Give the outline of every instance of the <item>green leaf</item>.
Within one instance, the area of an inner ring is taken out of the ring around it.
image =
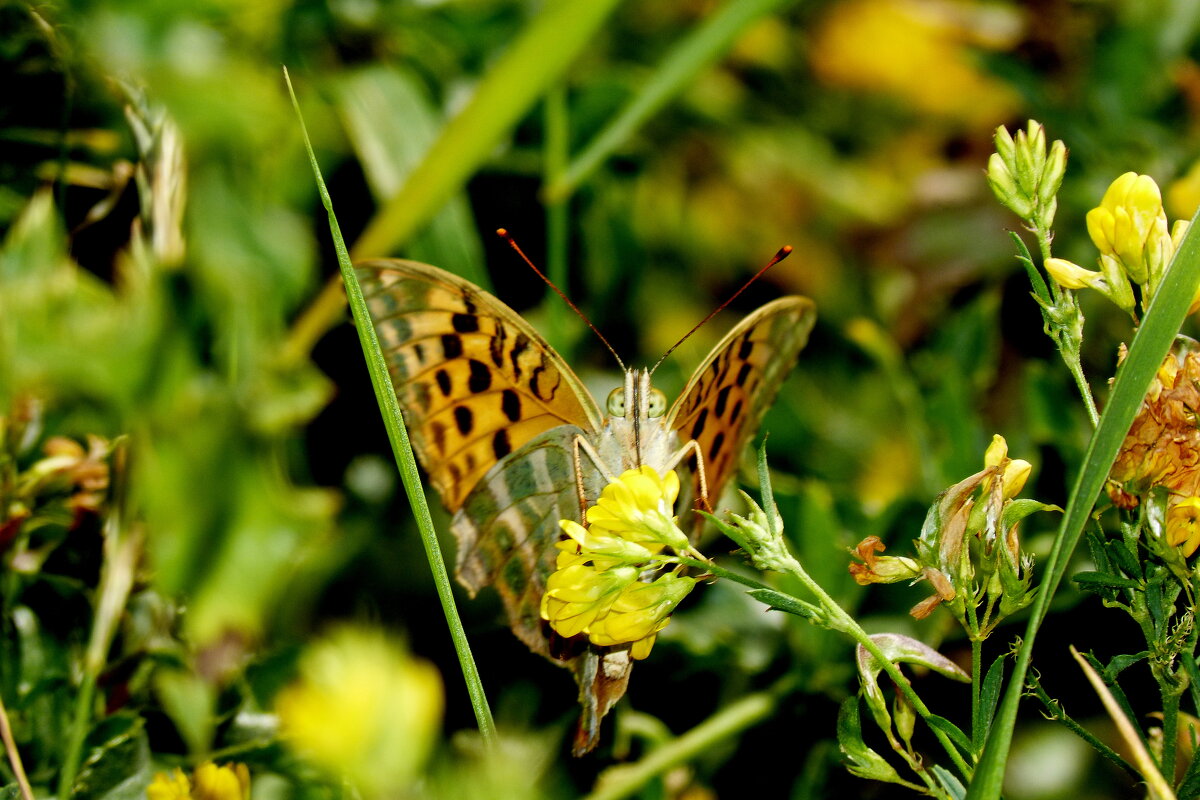
[[[423,92],[418,80],[406,71],[391,65],[376,65],[340,77],[335,86],[339,110],[374,197],[380,204],[399,191],[413,170],[425,157],[436,138],[443,121]],[[483,248],[465,191],[451,197],[433,217],[421,233],[414,236],[405,248],[406,257],[443,267],[485,288],[491,283],[484,265]]]
[[[816,606],[799,600],[786,594],[769,589],[752,589],[746,593],[768,606],[770,610],[778,610],[806,618],[818,624],[823,624],[825,620],[825,614]]]
[[[837,723],[837,737],[840,750],[847,761],[847,769],[853,774],[862,778],[894,783],[904,783],[897,772],[883,757],[866,745],[862,738],[859,710],[859,699],[856,695],[846,699],[840,707]]]
[[[1094,591],[1106,588],[1121,589],[1136,589],[1142,587],[1142,582],[1121,577],[1107,573],[1091,571],[1084,571],[1075,574],[1072,579],[1084,589]]]
[[[354,259],[388,254],[411,238],[465,183],[549,87],[559,81],[566,68],[588,46],[619,0],[592,0],[588,2],[558,2],[546,4],[540,14],[531,20],[481,81],[467,106],[447,125],[402,186],[379,211],[353,248]]]
[[[993,719],[1003,683],[1004,666],[1009,654],[1005,653],[999,656],[993,661],[986,674],[982,683],[978,708],[978,716],[973,722],[972,730],[973,734],[972,751],[978,753],[983,744]]]
[[[931,714],[927,719],[930,725],[946,733],[949,737],[964,753],[969,754],[973,752],[972,744],[969,738],[959,727],[949,720],[943,717]]]
[[[1070,559],[1122,443],[1154,375],[1172,345],[1200,283],[1200,225],[1193,219],[1117,374],[1110,397],[1093,436],[1067,506],[1061,526],[1045,568],[1042,591],[1037,595],[1010,681],[968,793],[969,800],[999,800],[1013,732],[1036,637],[1055,592],[1069,565]]]
[[[141,800],[152,777],[152,769],[149,744],[142,718],[130,711],[109,716],[95,726],[88,736],[85,745],[86,756],[72,787],[72,797],[76,800]]]

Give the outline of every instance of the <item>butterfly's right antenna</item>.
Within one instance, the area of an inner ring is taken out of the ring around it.
[[[496,232],[498,236],[504,239],[528,266],[582,319],[612,354],[622,371],[628,370],[615,350],[588,317],[529,259],[506,229],[500,227]]]
[[[649,371],[651,375],[665,359],[677,348],[700,328],[726,307],[741,294],[762,275],[776,264],[788,257],[794,249],[789,245],[785,245],[777,251],[770,261],[741,286],[735,293],[714,309],[666,351]]]

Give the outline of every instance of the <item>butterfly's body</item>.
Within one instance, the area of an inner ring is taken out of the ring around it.
[[[807,337],[815,315],[810,300],[797,297],[782,298],[754,312],[713,350],[668,413],[663,395],[651,387],[648,371],[628,371],[621,391],[610,396],[606,416],[568,366],[526,322],[490,294],[448,272],[416,262],[384,260],[357,265],[359,274],[415,450],[453,516],[451,527],[458,541],[457,576],[473,595],[487,584],[498,588],[514,632],[533,650],[573,668],[585,712],[577,752],[594,747],[601,717],[624,692],[630,668],[629,646],[599,647],[583,642],[557,640],[539,615],[541,595],[554,565],[561,518],[583,522],[583,510],[597,499],[603,486],[628,469],[647,464],[662,473],[679,468],[686,497],[706,499],[720,490]]]

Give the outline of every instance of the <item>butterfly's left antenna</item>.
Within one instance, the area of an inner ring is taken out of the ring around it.
[[[789,245],[785,245],[777,251],[770,261],[741,286],[735,293],[714,309],[666,351],[649,371],[651,375],[670,354],[699,329],[725,308],[761,276],[772,267],[789,256],[794,249]]]
[[[622,371],[628,370],[615,350],[588,317],[529,259],[506,229],[500,227],[496,232],[498,236],[504,239],[528,266],[583,320],[611,353]]]

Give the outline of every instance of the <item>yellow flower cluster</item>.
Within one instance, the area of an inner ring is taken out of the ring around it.
[[[157,773],[147,788],[147,800],[250,800],[250,776],[245,764],[227,764],[218,766],[210,761],[196,768],[190,780],[179,767],[169,773]]]
[[[663,476],[649,466],[627,471],[603,489],[597,504],[587,510],[587,529],[572,520],[560,520],[560,526],[569,538],[560,542],[555,572],[550,576],[541,603],[541,615],[560,636],[569,637],[585,634],[595,646],[629,645],[632,658],[642,659],[649,655],[657,634],[670,622],[670,614],[695,585],[695,579],[673,571],[663,572],[651,581],[646,580],[652,570],[664,568],[669,551],[696,556],[685,534],[679,529],[673,510],[681,485],[674,470]]]
[[[302,658],[299,679],[281,691],[275,701],[281,732],[292,748],[316,764],[349,779],[366,798],[388,796],[404,791],[419,775],[440,730],[444,694],[439,673],[432,665],[412,657],[405,649],[379,631],[346,626],[309,646]]]
[[[1179,220],[1169,229],[1159,187],[1151,177],[1130,172],[1119,176],[1108,188],[1099,206],[1088,212],[1086,219],[1089,235],[1100,252],[1098,272],[1060,258],[1046,259],[1046,269],[1057,283],[1067,289],[1091,288],[1102,292],[1123,310],[1132,313],[1136,304],[1132,284],[1141,286],[1141,306],[1147,308],[1189,224],[1186,220]],[[1200,308],[1200,294],[1197,294],[1189,313]]]
[[[1200,351],[1182,347],[1179,352],[1168,354],[1156,375],[1120,450],[1109,477],[1108,494],[1115,505],[1122,508],[1137,507],[1153,487],[1160,486],[1168,490],[1166,525],[1167,544],[1180,547],[1185,557],[1193,554],[1200,546],[1200,451],[1200,430],[1196,424],[1196,409],[1200,407]]]

